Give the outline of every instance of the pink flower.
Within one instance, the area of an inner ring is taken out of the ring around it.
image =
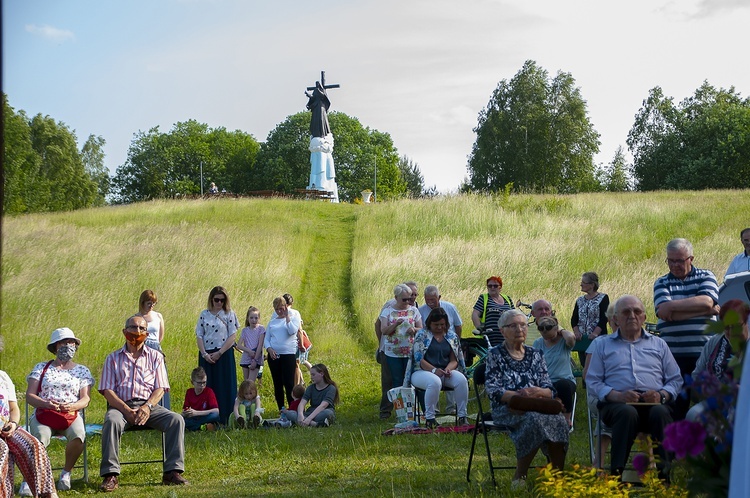
[[[665,427],[663,446],[667,451],[671,451],[675,453],[676,458],[681,459],[685,458],[687,454],[694,457],[699,455],[705,448],[706,431],[700,423],[685,420],[672,423]]]
[[[649,459],[647,455],[643,453],[637,453],[633,458],[633,465],[637,472],[639,476],[643,476],[648,468],[649,463]]]

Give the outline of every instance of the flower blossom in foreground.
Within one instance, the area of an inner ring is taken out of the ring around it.
[[[664,438],[663,445],[666,450],[671,451],[675,453],[676,458],[683,459],[688,454],[694,457],[699,455],[705,448],[705,444],[706,432],[702,424],[685,420],[669,424],[664,431]]]

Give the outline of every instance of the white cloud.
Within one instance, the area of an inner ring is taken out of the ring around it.
[[[32,24],[27,24],[25,27],[26,31],[32,34],[58,43],[62,43],[66,41],[75,39],[74,33],[68,30],[59,29],[48,25],[42,25],[40,26]]]

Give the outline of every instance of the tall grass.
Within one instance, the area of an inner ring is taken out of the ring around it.
[[[439,285],[443,298],[457,305],[469,335],[471,309],[490,274],[503,276],[504,292],[527,303],[542,296],[552,301],[564,323],[568,322],[583,271],[598,271],[603,291],[615,297],[627,292],[640,296],[650,309],[653,280],[666,272],[664,246],[671,237],[686,236],[695,246],[697,264],[722,276],[732,256],[741,250],[738,231],[748,224],[749,192],[708,191],[696,193],[598,194],[571,196],[463,196],[359,206],[283,200],[162,201],[65,213],[4,218],[1,329],[6,344],[0,362],[21,391],[34,363],[51,358],[45,347],[52,329],[68,325],[84,341],[76,360],[88,366],[98,379],[104,356],[124,343],[121,333],[125,319],[136,311],[139,292],[150,287],[160,296],[157,308],[166,318],[165,342],[174,409],[178,410],[197,359],[193,327],[213,285],[225,286],[241,322],[250,304],[261,309],[261,323],[268,321],[273,297],[291,292],[314,344],[310,361],[327,363],[342,392],[339,421],[331,430],[192,433],[187,439],[189,489],[179,490],[179,496],[212,496],[219,490],[231,496],[302,494],[325,492],[356,495],[457,495],[494,494],[481,463],[476,474],[481,483],[467,489],[463,475],[469,441],[465,435],[379,437],[388,424],[376,420],[379,393],[378,365],[372,360],[376,345],[372,324],[395,284],[407,280]],[[168,491],[143,484],[158,481],[158,469],[137,468],[123,470],[124,492],[134,496],[170,495]],[[568,462],[586,463],[585,422],[580,408]],[[104,398],[94,393],[88,420],[102,421]],[[127,450],[146,451],[156,435],[143,435],[143,447],[132,437]],[[269,374],[260,391],[267,407],[273,406]],[[513,446],[501,438],[502,459],[512,462]],[[95,475],[99,454],[96,437],[90,446]],[[505,482],[497,493],[509,490]]]

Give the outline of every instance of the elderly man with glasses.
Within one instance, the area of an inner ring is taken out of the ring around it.
[[[144,345],[148,336],[146,319],[139,315],[129,317],[123,330],[126,342],[122,348],[108,355],[105,361],[99,385],[99,391],[108,402],[102,430],[102,454],[100,474],[103,478],[100,490],[110,492],[118,488],[118,476],[120,472],[119,449],[122,433],[131,427],[146,426],[166,433],[166,458],[164,462],[162,484],[167,485],[183,485],[188,483],[182,476],[184,469],[184,420],[180,415],[157,405],[169,387],[163,354]]]
[[[669,273],[657,279],[654,285],[654,305],[658,319],[657,330],[669,347],[683,375],[691,374],[704,347],[710,338],[704,331],[709,320],[716,320],[719,311],[718,302],[718,285],[714,275],[710,270],[696,268],[692,264],[694,258],[692,244],[684,238],[675,238],[668,243],[666,249],[667,257],[665,261],[669,268]],[[682,420],[689,409],[690,397],[680,397],[676,400],[675,419]]]

